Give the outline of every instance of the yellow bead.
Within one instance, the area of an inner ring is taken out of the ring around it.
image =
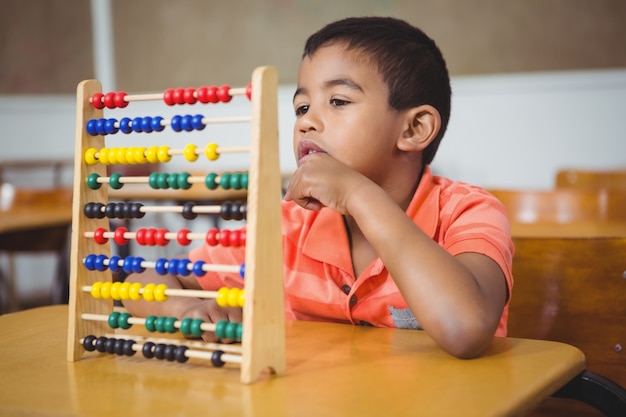
[[[110,290],[112,284],[111,282],[103,282],[101,287],[100,290],[100,294],[103,299],[111,299]]]
[[[115,300],[119,300],[121,299],[119,293],[119,288],[121,284],[120,282],[113,282],[110,287],[109,293],[110,291],[110,297]]]
[[[216,303],[221,307],[226,307],[228,306],[228,302],[229,288],[225,287],[223,287],[218,290],[216,297]]]
[[[208,160],[214,161],[218,159],[219,158],[219,154],[217,151],[217,144],[213,143],[211,143],[206,146],[205,150],[205,154]]]
[[[164,163],[168,162],[171,160],[171,156],[169,153],[169,147],[164,145],[159,147],[157,153],[158,161]]]
[[[100,163],[104,165],[108,165],[109,164],[108,157],[108,152],[107,148],[102,148],[98,153],[98,159]]]
[[[119,164],[126,164],[128,163],[126,159],[126,148],[122,147],[123,148],[117,148],[116,156],[118,165]]]
[[[130,284],[129,293],[129,298],[132,300],[137,301],[142,299],[143,298],[140,292],[141,288],[142,288],[142,284],[138,282],[137,282]]]
[[[129,291],[131,284],[128,282],[123,282],[119,287],[118,293],[121,300],[128,300],[129,298]]]
[[[167,301],[168,297],[165,293],[167,289],[167,285],[165,284],[159,284],[154,288],[153,295],[155,300],[159,302],[162,302]]]
[[[97,149],[93,148],[90,148],[85,151],[84,159],[85,157],[85,162],[89,165],[95,165],[98,163],[98,159],[96,159],[96,157]]]
[[[243,308],[245,300],[244,293],[245,295],[245,291],[242,289],[239,294],[238,301],[238,307],[239,307]]]
[[[198,155],[196,153],[196,148],[197,148],[195,144],[189,144],[187,145],[186,145],[183,151],[184,156],[186,160],[190,162],[194,162],[198,159]]]
[[[229,290],[228,297],[228,306],[233,307],[237,307],[238,305],[238,301],[240,289],[238,288],[232,288]]]
[[[137,164],[144,164],[148,161],[145,155],[146,151],[146,147],[136,147],[135,149],[135,153],[134,157]]]
[[[154,292],[155,284],[151,283],[150,283],[143,287],[143,296],[144,300],[151,302],[154,301]]]
[[[135,157],[135,148],[133,147],[128,147],[130,148],[126,148],[125,157],[128,164],[136,164]]]
[[[150,146],[146,151],[146,158],[149,163],[157,163],[159,162],[157,154],[158,150],[158,146]]]
[[[98,298],[96,299],[102,298],[100,294],[100,289],[102,285],[102,282],[99,281],[92,283],[90,291],[93,298]]]

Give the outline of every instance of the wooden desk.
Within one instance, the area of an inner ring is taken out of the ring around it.
[[[585,368],[585,358],[580,350],[565,344],[524,339],[496,338],[483,357],[472,360],[456,359],[442,351],[423,331],[385,329],[307,322],[287,322],[287,373],[280,376],[271,376],[249,386],[239,383],[239,368],[214,368],[204,362],[181,364],[145,359],[139,356],[125,357],[104,354],[72,363],[66,361],[67,306],[51,306],[0,316],[0,326],[3,336],[0,341],[0,414],[89,416],[140,415],[169,416],[174,415],[283,416],[422,416],[468,416],[523,415],[566,383]]]
[[[511,232],[513,237],[536,238],[574,238],[597,237],[626,237],[626,222],[620,221],[603,222],[585,221],[579,221],[571,223],[521,223],[513,222],[511,225]]]

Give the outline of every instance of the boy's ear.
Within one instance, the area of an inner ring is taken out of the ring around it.
[[[422,151],[432,142],[440,131],[441,123],[441,117],[437,109],[430,105],[422,105],[411,109],[406,112],[406,127],[403,131],[401,136],[398,140],[398,148],[403,151],[413,152]]]

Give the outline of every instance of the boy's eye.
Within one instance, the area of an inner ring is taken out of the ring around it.
[[[338,107],[343,106],[349,104],[349,102],[345,100],[335,98],[330,100],[331,105]]]
[[[302,105],[295,108],[295,115],[297,116],[301,116],[307,113],[308,109],[309,109],[309,105]]]

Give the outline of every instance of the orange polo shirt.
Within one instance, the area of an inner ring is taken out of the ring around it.
[[[291,319],[348,323],[382,327],[421,328],[387,270],[380,259],[374,260],[359,277],[354,277],[348,239],[342,216],[329,209],[314,211],[306,210],[292,202],[282,202],[283,217],[282,228],[283,236],[285,295],[286,316]],[[481,188],[432,175],[430,168],[426,167],[418,188],[406,212],[423,231],[453,255],[468,252],[482,253],[495,261],[504,272],[509,293],[511,294],[513,279],[511,270],[514,249],[510,234],[510,226],[504,207],[492,196]],[[216,263],[244,263],[244,250],[203,245],[190,252],[190,259]],[[242,280],[235,275],[208,273],[198,280],[204,289],[213,290],[223,286],[242,286]],[[508,311],[507,302],[495,336],[505,336]]]

